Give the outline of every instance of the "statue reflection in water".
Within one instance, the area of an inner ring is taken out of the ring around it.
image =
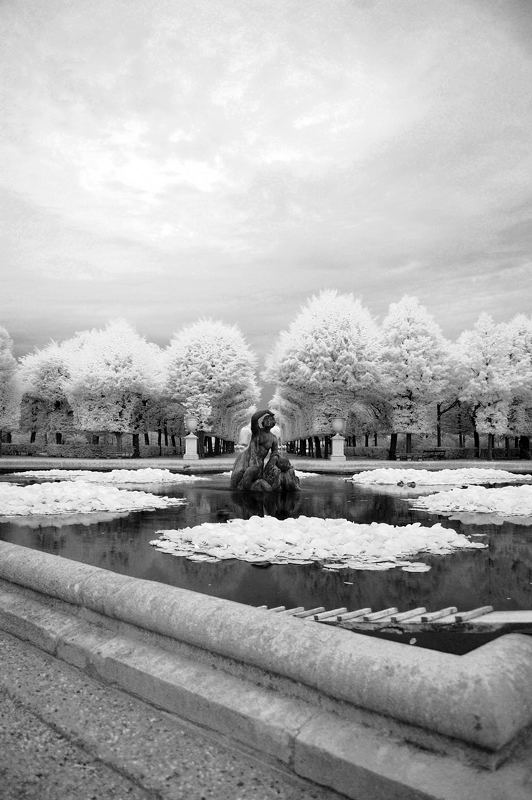
[[[281,492],[281,493],[298,491],[300,487],[299,481],[289,460],[284,454],[280,453],[277,438],[271,431],[275,424],[275,418],[272,412],[268,409],[255,412],[251,419],[251,439],[247,448],[238,455],[234,464],[231,477],[231,489],[262,493]]]
[[[230,496],[234,514],[237,518],[248,519],[253,516],[271,516],[281,520],[289,517],[298,516],[301,506],[301,495],[297,492],[279,492],[275,491],[265,492],[241,492],[233,491]]]

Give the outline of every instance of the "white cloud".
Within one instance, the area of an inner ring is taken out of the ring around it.
[[[399,293],[419,293],[449,332],[475,317],[479,305],[468,300],[476,276],[478,299],[510,315],[520,310],[532,279],[525,268],[530,246],[526,225],[530,210],[532,58],[523,32],[529,14],[511,0],[503,8],[490,0],[364,4],[285,0],[254,4],[230,0],[217,10],[206,0],[139,4],[95,0],[90,9],[61,0],[15,0],[0,7],[3,41],[0,68],[3,128],[0,134],[0,182],[5,198],[5,269],[17,294],[29,274],[38,283],[53,276],[64,281],[57,307],[49,295],[51,316],[78,305],[74,278],[95,284],[92,302],[97,306],[97,284],[132,274],[145,278],[141,290],[127,286],[127,308],[144,314],[146,286],[155,273],[160,287],[187,276],[191,300],[186,312],[225,309],[224,297],[242,286],[250,297],[249,275],[257,272],[284,289],[283,313],[293,313],[303,289],[307,295],[333,283],[341,290],[359,290],[372,307],[379,310]],[[274,320],[266,308],[257,336],[263,340]],[[520,292],[511,281],[496,278],[505,272],[520,277]],[[238,313],[246,316],[246,297]]]

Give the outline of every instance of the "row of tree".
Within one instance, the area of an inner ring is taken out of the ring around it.
[[[81,431],[98,433],[109,432],[115,433],[119,447],[122,433],[133,433],[134,449],[138,452],[140,434],[161,429],[172,436],[185,434],[184,421],[187,416],[196,416],[199,429],[213,431],[222,439],[237,440],[241,429],[255,409],[259,392],[256,377],[256,359],[236,327],[213,321],[200,321],[183,329],[174,336],[167,348],[161,348],[142,337],[125,321],[110,322],[103,330],[84,331],[61,343],[52,342],[47,346],[23,357],[18,364],[12,354],[12,342],[5,329],[0,329],[0,427],[4,430],[40,431],[45,433]]]
[[[452,418],[457,433],[486,434],[491,448],[495,435],[517,436],[529,433],[532,427],[532,318],[520,314],[507,323],[495,324],[491,317],[482,313],[474,327],[451,342],[444,338],[438,325],[416,298],[405,297],[392,305],[380,325],[354,296],[327,290],[309,300],[286,331],[282,332],[266,361],[263,378],[277,387],[271,404],[278,417],[285,441],[330,433],[333,417],[346,419],[346,434],[390,433],[393,451],[398,434],[406,434],[406,449],[410,451],[412,434],[437,433],[439,439],[443,418]],[[84,331],[61,343],[54,342],[16,361],[8,333],[0,328],[0,428],[4,430],[52,431],[71,430],[138,434],[163,429],[182,436],[184,416],[195,415],[200,430],[211,431],[222,439],[237,440],[242,427],[247,424],[258,400],[257,360],[237,327],[204,319],[177,332],[166,349],[149,342],[124,321],[111,322],[102,330]]]
[[[473,432],[477,449],[479,434],[488,434],[488,450],[491,455],[495,435],[518,436],[529,433],[532,427],[532,318],[520,314],[507,323],[496,324],[488,314],[481,314],[473,329],[463,332],[454,343],[446,340],[436,322],[416,298],[406,296],[392,305],[382,323],[377,325],[367,309],[351,296],[327,291],[310,299],[287,330],[281,333],[274,349],[268,358],[264,377],[278,387],[272,404],[284,423],[285,435],[288,439],[304,438],[318,431],[330,431],[332,418],[341,417],[347,421],[346,433],[390,433],[392,454],[395,450],[398,433],[406,434],[406,452],[411,450],[412,434],[436,433],[440,445],[442,418],[453,411],[456,433]]]

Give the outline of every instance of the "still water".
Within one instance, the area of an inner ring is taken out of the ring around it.
[[[197,483],[167,487],[138,487],[150,492],[185,498],[187,505],[163,510],[131,513],[111,518],[101,515],[72,516],[47,520],[22,517],[0,521],[0,539],[132,576],[156,581],[252,605],[356,608],[369,607],[376,609],[395,606],[402,610],[422,605],[431,610],[455,605],[461,610],[492,604],[496,610],[532,609],[532,526],[512,524],[470,524],[410,509],[405,497],[380,489],[361,487],[334,476],[302,479],[302,492],[284,497],[272,495],[257,497],[230,492],[228,475],[218,475]],[[255,514],[261,516],[273,515],[279,518],[306,516],[342,518],[361,523],[378,522],[400,525],[418,521],[425,525],[440,523],[468,536],[482,534],[488,548],[482,550],[460,551],[447,556],[419,556],[432,567],[426,573],[407,573],[398,568],[382,572],[345,569],[335,573],[322,570],[318,565],[275,565],[262,569],[236,560],[216,563],[199,563],[162,553],[149,545],[159,529],[180,528],[207,522],[225,523],[230,518],[248,518]],[[15,480],[14,476],[4,476],[1,480]]]

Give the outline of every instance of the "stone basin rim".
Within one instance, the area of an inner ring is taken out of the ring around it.
[[[521,731],[532,724],[532,638],[521,634],[505,635],[463,656],[419,649],[342,630],[306,624],[289,617],[279,617],[250,606],[143,579],[133,578],[0,540],[0,578],[17,585],[213,653],[308,686],[328,696],[494,752],[508,745]]]

